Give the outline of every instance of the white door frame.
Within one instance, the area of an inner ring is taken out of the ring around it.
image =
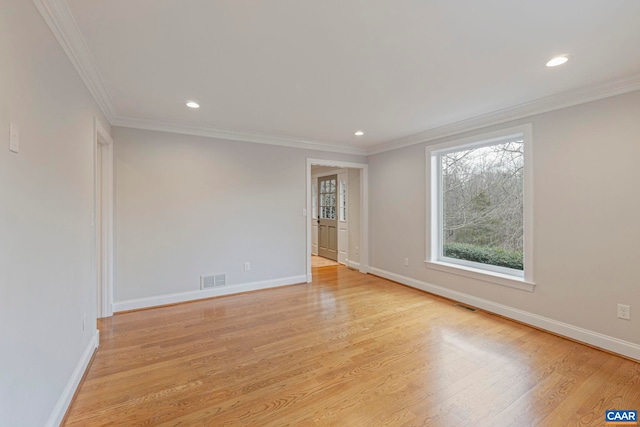
[[[102,241],[101,260],[94,256],[94,271],[96,295],[97,318],[113,316],[113,191],[113,140],[107,131],[97,118],[94,119],[94,218],[97,217],[97,190],[96,186],[99,181],[102,185],[101,190],[102,197],[101,208],[102,228],[95,227],[94,254],[98,253],[97,243]],[[101,281],[97,276],[97,262],[101,263]],[[97,168],[97,162],[100,157],[102,161],[101,168]],[[103,173],[101,179],[97,178],[98,169]],[[98,156],[98,150],[101,150],[101,157]],[[97,238],[100,232],[101,238]]]
[[[368,240],[369,236],[368,183],[368,164],[339,161],[319,159],[307,158],[306,173],[306,205],[307,219],[311,216],[312,205],[311,202],[311,166],[325,166],[343,168],[351,168],[360,170],[360,213],[361,217],[360,224],[360,264],[359,271],[363,273],[368,273],[369,261],[369,247]],[[312,244],[311,221],[307,220],[306,225],[307,252],[306,255],[306,272],[308,284],[312,281],[311,264],[311,252]]]

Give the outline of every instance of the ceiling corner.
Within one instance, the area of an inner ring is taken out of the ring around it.
[[[640,90],[640,73],[630,77],[611,81],[585,88],[567,91],[511,107],[442,126],[436,127],[374,146],[368,150],[368,155],[373,155],[421,143],[425,143],[439,139],[503,123],[586,103],[609,97]]]
[[[130,128],[204,137],[216,139],[281,146],[295,148],[365,156],[368,154],[366,149],[352,146],[347,146],[330,142],[274,135],[270,135],[244,131],[227,130],[204,126],[198,126],[129,117],[118,117],[111,124],[120,127]]]
[[[113,102],[105,88],[103,81],[86,45],[85,41],[72,14],[65,0],[32,0],[59,43],[95,100],[101,110],[109,122],[113,123],[116,118]]]

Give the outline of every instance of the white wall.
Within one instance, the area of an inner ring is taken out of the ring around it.
[[[42,426],[46,424],[95,334],[95,314],[93,264],[94,235],[90,221],[93,210],[93,154],[94,116],[103,119],[84,85],[32,2],[21,0],[3,0],[0,10],[0,424],[4,426]],[[9,153],[9,128],[11,121],[19,126],[21,147],[19,154]],[[87,329],[82,331],[82,319],[87,313]]]
[[[363,157],[257,144],[115,127],[113,131],[115,150],[116,204],[116,281],[114,298],[117,303],[166,295],[198,291],[200,274],[227,273],[230,285],[300,277],[299,282],[306,281],[306,223],[301,211],[306,207],[306,157],[361,162]],[[242,271],[245,260],[251,263],[251,271]]]
[[[429,269],[423,263],[426,252],[426,207],[425,143],[369,157],[371,200],[371,265],[383,271],[432,284],[451,290],[640,345],[640,275],[638,267],[640,236],[640,167],[640,92],[634,92],[481,130],[476,133],[528,122],[533,123],[534,175],[534,229],[535,255],[534,278],[537,285],[533,293],[526,292]],[[616,309],[619,302],[632,306],[632,321],[618,320]],[[473,134],[469,133],[433,142],[437,143]],[[402,266],[404,257],[411,259],[409,267]]]

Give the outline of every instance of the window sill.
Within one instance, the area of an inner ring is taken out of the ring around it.
[[[533,292],[535,287],[535,283],[521,278],[474,268],[448,263],[437,261],[425,261],[426,266],[431,269],[471,278],[491,283],[526,291]]]

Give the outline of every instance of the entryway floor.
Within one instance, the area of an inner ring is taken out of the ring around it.
[[[312,263],[312,268],[331,266],[336,266],[340,265],[338,262],[322,257],[316,255],[312,255],[311,259]]]

